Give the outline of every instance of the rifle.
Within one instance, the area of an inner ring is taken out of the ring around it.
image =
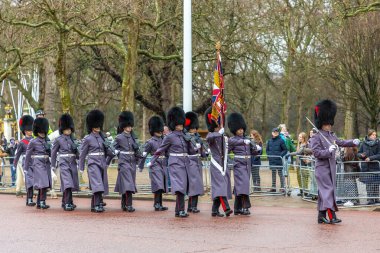
[[[112,142],[107,139],[104,135],[103,132],[100,131],[99,133],[104,142],[103,141],[104,148],[106,152],[105,156],[107,156],[107,151],[111,152],[113,156],[116,156],[117,154],[115,147],[114,147]]]

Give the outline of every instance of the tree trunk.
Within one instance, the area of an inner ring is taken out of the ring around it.
[[[265,138],[267,130],[267,124],[266,126],[267,116],[266,112],[267,96],[267,89],[263,89],[263,101],[261,109],[262,119],[262,124],[261,135]]]
[[[59,95],[57,87],[54,64],[54,59],[50,57],[46,57],[43,63],[43,73],[44,87],[44,93],[43,108],[47,119],[48,117],[51,128],[54,129],[57,127],[56,122],[57,114],[61,109],[56,99]]]

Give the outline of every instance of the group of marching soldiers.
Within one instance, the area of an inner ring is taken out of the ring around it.
[[[172,107],[167,114],[167,125],[171,132],[164,136],[164,123],[162,118],[158,116],[151,117],[148,124],[151,137],[141,148],[133,131],[134,123],[134,116],[132,112],[126,111],[121,112],[118,119],[117,136],[111,143],[103,134],[104,114],[99,110],[91,110],[86,117],[87,134],[80,143],[74,136],[75,129],[73,118],[68,114],[61,115],[59,122],[59,136],[51,143],[48,137],[49,125],[47,118],[34,118],[26,114],[20,119],[19,126],[24,136],[18,147],[14,163],[22,167],[24,173],[26,192],[26,206],[35,206],[39,209],[49,209],[46,200],[46,193],[52,186],[52,178],[59,166],[62,200],[62,208],[66,211],[73,211],[76,207],[73,200],[73,192],[79,191],[78,173],[83,173],[87,164],[89,187],[92,192],[91,211],[99,213],[105,211],[103,197],[109,193],[107,169],[114,157],[118,156],[118,173],[114,191],[121,195],[121,207],[123,211],[134,213],[135,209],[132,204],[133,196],[137,191],[136,182],[136,170],[142,171],[149,154],[152,158],[147,164],[149,171],[152,192],[154,196],[154,211],[169,210],[163,205],[162,196],[168,191],[167,182],[169,172],[172,194],[176,194],[175,217],[188,217],[190,213],[199,213],[198,204],[198,197],[204,194],[201,158],[211,155],[210,166],[213,204],[211,213],[213,217],[229,216],[234,212],[235,215],[249,215],[251,206],[249,197],[250,183],[251,156],[256,154],[261,147],[255,144],[245,136],[246,124],[241,114],[233,113],[228,117],[228,128],[234,136],[228,139],[223,130],[211,117],[211,107],[206,111],[205,119],[209,132],[205,143],[198,133],[199,123],[197,114],[193,112],[185,113],[180,107]],[[227,157],[230,152],[234,152],[234,185],[233,192],[235,196],[234,210],[230,208],[228,201],[232,196],[230,173],[227,167]],[[185,195],[188,195],[188,206],[185,210]],[[37,202],[32,198],[37,190]],[[221,205],[224,213],[219,211]]]
[[[224,132],[223,124],[214,119],[211,108],[206,109],[205,120],[209,132],[206,138],[207,143],[203,142],[197,131],[199,127],[198,116],[195,112],[184,112],[180,107],[172,107],[167,114],[167,125],[171,132],[163,136],[164,124],[162,118],[158,116],[151,117],[148,123],[151,138],[145,143],[142,153],[133,130],[134,124],[133,112],[125,111],[120,113],[118,120],[118,135],[112,143],[103,134],[104,114],[98,110],[91,110],[86,117],[87,134],[80,144],[74,137],[75,126],[71,115],[63,114],[59,120],[59,135],[50,146],[48,137],[49,125],[47,118],[33,118],[28,115],[23,116],[19,123],[20,129],[24,136],[18,147],[14,161],[16,167],[18,163],[23,167],[27,195],[26,206],[35,206],[39,209],[47,209],[46,198],[47,190],[52,187],[52,177],[59,166],[62,194],[62,207],[66,212],[76,209],[71,192],[79,190],[78,172],[84,173],[86,159],[89,184],[92,193],[91,212],[104,212],[106,204],[103,200],[103,196],[109,193],[107,169],[113,158],[118,156],[118,175],[114,191],[121,195],[121,207],[123,211],[134,212],[133,202],[133,194],[137,192],[136,181],[136,170],[143,170],[147,157],[151,154],[151,160],[147,163],[151,182],[151,188],[154,195],[154,211],[169,210],[162,204],[162,195],[167,192],[168,169],[171,183],[171,193],[176,195],[175,217],[188,217],[190,213],[199,213],[198,204],[198,197],[204,194],[201,157],[210,156],[211,191],[213,203],[211,213],[213,217],[228,217],[233,213],[237,215],[249,215],[251,205],[249,196],[250,184],[251,157],[257,154],[262,148],[244,135],[247,128],[243,115],[234,112],[228,116],[227,125],[233,137],[227,137]],[[336,224],[342,221],[336,217],[337,208],[335,191],[336,165],[335,153],[338,146],[359,146],[360,140],[339,140],[332,131],[337,108],[336,104],[330,100],[322,100],[315,106],[314,115],[316,133],[310,141],[315,159],[316,180],[318,185],[318,223]],[[227,168],[229,153],[233,153],[234,186],[231,190],[230,172]],[[233,211],[228,204],[233,192],[235,196]],[[37,190],[37,204],[33,200],[34,190]],[[184,199],[188,195],[188,206],[186,212]],[[223,213],[219,212],[221,205]]]

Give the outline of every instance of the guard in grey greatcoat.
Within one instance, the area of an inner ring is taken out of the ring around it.
[[[136,168],[141,157],[139,150],[139,146],[135,136],[133,132],[134,122],[134,117],[132,112],[128,111],[123,111],[119,116],[118,134],[115,139],[113,145],[117,151],[118,155],[118,174],[115,188],[115,192],[119,192],[119,194],[122,194],[121,201],[121,207],[123,211],[134,212],[135,210],[132,205],[132,194],[137,193],[136,180]]]
[[[62,208],[66,211],[71,211],[75,209],[76,205],[74,205],[72,195],[72,191],[79,191],[79,186],[77,160],[79,157],[78,144],[76,140],[74,139],[73,134],[75,131],[74,123],[72,117],[68,114],[62,114],[59,120],[59,130],[60,136],[55,139],[52,147],[51,162],[53,171],[56,171],[57,157],[60,170],[61,192],[63,192],[62,197]]]
[[[201,157],[206,157],[207,150],[205,150],[202,139],[201,138],[197,131],[199,127],[198,115],[192,111],[185,113],[185,128],[188,134],[191,138],[190,143],[191,147],[189,150],[189,157],[190,163],[189,178],[188,205],[187,212],[199,213],[200,212],[197,208],[198,200],[198,196],[204,194],[204,189],[202,171],[202,164]]]
[[[212,208],[212,217],[223,217],[224,215],[219,212],[219,208],[221,204],[227,218],[233,212],[230,208],[228,201],[228,199],[232,199],[231,185],[230,176],[230,172],[226,165],[224,167],[224,158],[228,155],[228,151],[225,144],[228,143],[228,137],[224,136],[224,128],[219,127],[216,123],[211,117],[211,107],[206,110],[205,117],[206,124],[209,132],[207,135],[206,139],[208,143],[211,154],[210,172],[211,174],[211,190],[213,203]]]
[[[37,204],[33,200],[33,171],[31,167],[28,168],[24,167],[25,159],[25,154],[29,143],[33,138],[33,124],[34,118],[29,115],[23,115],[19,121],[20,130],[25,137],[21,140],[17,147],[16,153],[14,161],[14,165],[17,169],[17,177],[23,177],[25,180],[26,195],[27,193],[26,204],[28,206],[34,206]],[[21,185],[19,186],[21,191]],[[19,182],[19,180],[16,181]],[[21,162],[20,160],[21,157]]]
[[[49,159],[51,150],[51,146],[47,139],[47,135],[49,128],[49,124],[47,118],[38,118],[34,120],[33,127],[33,134],[37,137],[30,141],[27,147],[24,166],[24,171],[33,172],[33,185],[34,189],[38,190],[37,201],[37,209],[46,209],[50,207],[49,205],[46,205],[46,194],[48,189],[51,188],[52,182],[51,168]]]
[[[152,193],[154,193],[154,207],[155,211],[164,211],[169,209],[162,205],[162,194],[167,192],[167,182],[166,175],[167,163],[167,159],[165,155],[161,155],[157,160],[155,164],[150,167],[149,175],[150,175]],[[141,172],[143,170],[146,158],[150,153],[152,156],[161,145],[163,140],[163,136],[164,124],[162,118],[158,116],[152,116],[149,120],[148,124],[149,130],[152,137],[145,143],[144,147],[143,158],[140,162],[139,167]]]
[[[315,157],[315,175],[318,187],[318,223],[324,223],[333,224],[341,222],[341,220],[337,218],[335,213],[338,209],[336,203],[336,196],[335,192],[336,186],[336,155],[337,147],[351,147],[359,144],[361,142],[357,139],[353,140],[339,140],[331,130],[331,128],[334,124],[334,120],[337,110],[336,104],[330,100],[323,100],[318,102],[315,107],[314,118],[315,124],[319,131],[310,139],[310,145]],[[326,213],[328,213],[329,219],[326,219]]]
[[[107,144],[101,131],[104,123],[104,114],[98,110],[92,110],[87,114],[86,121],[88,135],[83,139],[80,150],[79,163],[79,171],[83,174],[85,166],[85,160],[87,156],[89,185],[93,194],[91,204],[91,212],[105,212],[104,205],[102,198],[102,194],[107,195],[109,192],[107,172],[107,166],[106,157],[114,155]]]
[[[249,215],[250,213],[249,209],[251,205],[249,197],[250,191],[250,186],[251,156],[254,155],[257,149],[261,149],[262,148],[252,143],[251,140],[244,136],[247,128],[245,121],[242,115],[238,113],[231,113],[228,118],[228,125],[230,132],[235,136],[229,138],[228,145],[229,152],[233,152],[234,156],[234,167],[233,165],[234,173],[234,189],[233,191],[235,196],[234,211],[234,215]]]
[[[191,146],[188,139],[186,139],[183,129],[185,122],[185,113],[180,107],[172,107],[167,114],[167,120],[168,126],[171,131],[164,139],[160,147],[156,151],[152,158],[151,162],[148,163],[148,167],[154,166],[157,161],[158,161],[159,157],[168,153],[169,156],[168,161],[169,172],[170,176],[172,193],[176,195],[176,201],[175,216],[183,218],[188,217],[188,214],[185,210],[185,195],[188,191],[189,174],[190,166],[190,161],[188,156]]]

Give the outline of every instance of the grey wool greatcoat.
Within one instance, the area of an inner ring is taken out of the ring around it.
[[[232,136],[234,137],[229,138],[228,144],[229,152],[233,152],[235,156],[233,162],[234,178],[234,189],[233,191],[236,196],[244,194],[245,195],[250,195],[250,186],[251,164],[251,151],[250,144],[244,144],[244,137],[236,136]],[[236,156],[246,156],[246,158],[237,158]]]
[[[226,174],[223,176],[222,172],[217,169],[212,163],[210,163],[211,183],[211,187],[212,199],[219,197],[227,197],[228,199],[232,199],[231,183],[230,178],[230,170],[226,167]],[[219,165],[223,167],[223,156],[224,152],[223,147],[223,135],[217,132],[209,132],[206,137],[207,142],[208,142],[212,157]]]
[[[104,141],[100,134],[92,132],[83,139],[79,159],[79,170],[84,171],[85,165],[85,158],[87,157],[88,170],[89,186],[93,193],[102,192],[106,195],[109,193],[108,179],[107,174],[107,168],[106,157],[113,155],[108,153],[104,146]],[[100,156],[99,153],[103,153]]]
[[[156,161],[154,165],[150,167],[149,173],[151,182],[151,188],[153,193],[162,190],[163,192],[167,192],[167,185],[166,180],[167,182],[166,170],[167,160],[166,156],[162,155]],[[145,143],[144,148],[143,159],[140,161],[139,168],[142,172],[145,162],[147,154],[152,154],[152,156],[161,145],[163,141],[163,138],[154,136]]]
[[[204,150],[203,152],[202,145],[199,149],[195,146],[194,146],[193,142],[189,142],[190,148],[189,147],[189,152],[190,170],[188,171],[189,175],[188,174],[189,180],[189,185],[188,196],[191,196],[190,197],[204,194],[204,189],[202,171],[202,167],[201,157],[202,157],[206,156]],[[190,134],[195,143],[197,143],[201,145],[202,141],[200,136],[197,134]]]
[[[123,194],[129,191],[134,193],[137,192],[136,181],[136,168],[138,164],[138,158],[132,146],[133,144],[137,144],[131,134],[129,133],[122,132],[115,137],[114,144],[115,149],[121,151],[118,155],[118,173],[115,187],[114,191]]]
[[[166,153],[169,155],[168,162],[169,173],[171,182],[172,194],[179,192],[183,194],[187,194],[188,190],[188,185],[190,165],[190,161],[188,155],[189,143],[184,139],[184,135],[183,131],[173,131],[166,136],[163,140],[162,144],[156,151],[152,158],[151,163],[154,166],[160,156]]]
[[[25,183],[27,188],[33,187],[33,171],[31,167],[28,168],[24,167],[25,161],[25,156],[28,144],[34,138],[32,137],[24,137],[19,143],[17,147],[16,153],[14,161],[14,166],[17,167],[17,165],[20,161],[20,157],[22,159],[21,162],[22,166],[25,176]],[[30,174],[29,172],[30,170]]]
[[[43,138],[37,137],[31,140],[28,145],[26,151],[24,167],[24,172],[28,167],[29,169],[27,173],[33,173],[33,185],[34,189],[51,188],[52,182],[51,173],[51,169],[48,150],[47,152],[46,147],[46,140]]]
[[[57,138],[56,138],[53,144],[51,155],[51,161],[52,167],[56,167],[58,157],[58,165],[60,169],[60,173],[61,189],[62,192],[70,187],[74,191],[78,191],[79,189],[78,171],[77,164],[77,155],[74,149],[74,143],[70,136],[62,134]]]
[[[335,152],[331,153],[330,154],[329,149],[330,145],[334,143],[340,147],[351,147],[355,146],[352,140],[339,140],[332,131],[330,132],[321,130],[310,139],[310,146],[313,152],[315,159],[315,175],[317,183],[318,189],[318,210],[323,211],[329,209],[336,211],[338,210],[336,203],[336,197],[335,193],[336,183],[336,161]],[[322,135],[328,139],[330,143],[328,143]]]

